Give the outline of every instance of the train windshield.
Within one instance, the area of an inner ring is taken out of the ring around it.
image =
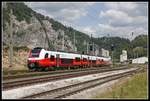
[[[30,57],[39,57],[39,56],[41,49],[33,49],[31,52]]]

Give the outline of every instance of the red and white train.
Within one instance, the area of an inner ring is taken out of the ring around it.
[[[110,65],[111,63],[111,58],[109,57],[102,57],[86,55],[81,54],[69,53],[64,52],[50,51],[44,49],[39,47],[32,49],[29,54],[28,61],[28,68],[31,70],[49,70],[49,69],[51,70],[55,68],[61,68],[65,69],[63,68],[78,67],[90,67],[106,65]]]

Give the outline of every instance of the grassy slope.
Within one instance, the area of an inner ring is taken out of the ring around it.
[[[95,97],[98,98],[116,98],[114,99],[119,98],[128,98],[126,99],[133,98],[142,98],[147,99],[148,97],[148,87],[147,80],[148,82],[147,76],[147,72],[145,72],[143,73],[137,74],[134,76],[129,80],[125,82],[125,83],[118,86],[116,85],[112,87],[112,91],[105,92],[104,94],[97,96]]]

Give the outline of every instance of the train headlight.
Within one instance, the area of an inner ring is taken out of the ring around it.
[[[36,64],[32,63],[31,62],[30,67],[34,67],[35,65]]]

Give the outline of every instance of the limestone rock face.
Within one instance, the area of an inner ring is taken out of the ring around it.
[[[28,24],[25,20],[23,21],[18,21],[13,14],[14,18],[13,23],[13,42],[14,46],[27,46],[28,48],[41,47],[48,48],[48,44],[47,39],[49,39],[49,40],[51,43],[52,47],[57,48],[57,50],[61,50],[62,46],[63,37],[59,38],[58,37],[59,32],[60,34],[63,33],[63,30],[60,30],[56,32],[52,27],[52,23],[50,21],[46,20],[42,20],[43,23],[46,30],[46,32],[44,32],[40,23],[37,19],[37,18],[33,16],[31,19],[30,24]],[[9,28],[9,24],[7,24],[6,28],[3,32],[3,44],[4,42],[7,46],[9,43],[9,31],[8,33]],[[68,36],[66,35],[64,35],[64,47],[65,49],[69,47],[72,51],[73,49],[73,45],[71,41],[70,41]],[[46,33],[48,37],[48,38],[46,37]]]

